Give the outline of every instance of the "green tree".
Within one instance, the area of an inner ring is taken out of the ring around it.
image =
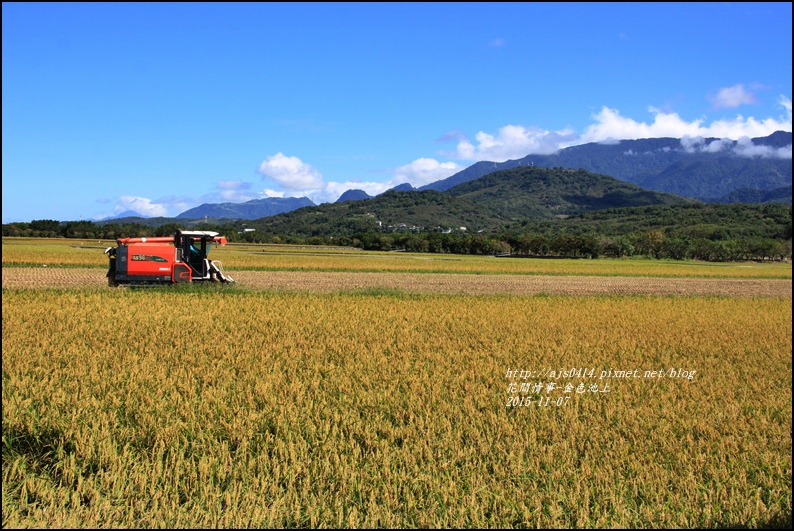
[[[40,220],[31,220],[29,227],[33,230],[50,233],[54,233],[58,232],[60,223],[59,221],[50,219],[44,219]]]

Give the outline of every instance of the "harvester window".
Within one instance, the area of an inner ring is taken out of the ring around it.
[[[188,262],[195,271],[198,276],[203,277],[207,274],[205,261],[206,245],[202,240],[195,239],[191,239],[188,245]]]

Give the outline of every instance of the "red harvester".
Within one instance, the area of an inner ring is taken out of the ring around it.
[[[222,282],[235,282],[223,272],[222,265],[220,261],[210,261],[207,257],[212,244],[226,245],[226,238],[210,231],[188,231],[178,230],[173,237],[153,237],[117,238],[118,247],[106,249],[105,253],[109,255],[109,269],[107,276],[109,286],[130,285],[147,285],[201,281]]]

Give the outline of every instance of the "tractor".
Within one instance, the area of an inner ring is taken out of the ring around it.
[[[232,278],[225,274],[220,261],[210,261],[207,257],[212,244],[226,245],[226,238],[210,231],[191,231],[177,230],[173,237],[151,237],[117,238],[118,247],[105,249],[105,254],[109,255],[108,285],[112,287],[121,286],[142,286],[189,282],[235,282]]]

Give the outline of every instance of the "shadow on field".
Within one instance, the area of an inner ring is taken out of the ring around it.
[[[23,487],[32,475],[44,481],[50,489],[58,487],[76,489],[78,485],[78,476],[84,479],[96,474],[100,468],[99,460],[77,461],[77,467],[69,481],[64,475],[64,468],[69,461],[69,456],[75,454],[77,449],[74,440],[66,435],[60,429],[50,427],[32,431],[29,427],[8,427],[3,425],[2,437],[3,495],[14,501],[10,503],[20,511],[19,516],[26,519],[37,506],[49,504],[51,500],[42,499],[39,490],[27,490]],[[92,503],[91,497],[85,492],[79,496],[81,506],[90,507]],[[6,503],[4,498],[4,513],[6,508]]]
[[[765,522],[761,523],[757,526],[750,526],[742,524],[722,524],[718,523],[715,527],[717,529],[792,529],[792,514],[790,509],[785,511],[776,515]]]
[[[76,447],[73,441],[66,438],[62,431],[54,428],[45,428],[41,430],[33,431],[29,428],[9,427],[4,425],[2,432],[2,454],[3,468],[6,468],[15,457],[20,456],[25,457],[28,464],[35,472],[52,471],[58,460],[58,454],[67,455],[75,452]]]

